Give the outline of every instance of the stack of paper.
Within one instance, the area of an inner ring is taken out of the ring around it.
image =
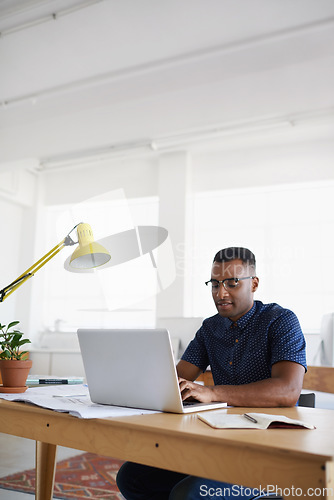
[[[59,412],[66,412],[74,416],[82,418],[97,418],[118,417],[142,414],[156,413],[156,412],[148,410],[130,408],[97,404],[92,402],[90,398],[88,389],[86,385],[47,385],[27,389],[25,393],[15,394],[8,394],[4,393],[0,394],[0,398],[13,401],[29,403]]]

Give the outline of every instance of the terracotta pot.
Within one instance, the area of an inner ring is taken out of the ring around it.
[[[12,387],[25,389],[26,380],[32,365],[32,360],[8,360],[0,359],[0,369],[3,385],[3,387]]]

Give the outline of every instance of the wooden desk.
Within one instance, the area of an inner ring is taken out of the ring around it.
[[[302,496],[311,497],[309,487],[317,492],[314,498],[334,498],[334,434],[333,430],[334,414],[331,410],[300,408],[247,409],[247,411],[262,411],[276,414],[281,413],[290,417],[304,419],[316,425],[317,430],[295,430],[273,429],[263,431],[257,430],[215,430],[197,419],[196,415],[157,414],[107,419],[79,419],[68,415],[23,404],[0,400],[0,428],[2,432],[30,439],[36,440],[36,500],[52,500],[56,450],[58,445],[178,471],[185,473],[252,487],[271,485],[286,489],[285,498],[297,497],[292,492],[302,492]],[[226,409],[230,413],[241,413],[246,410],[240,408]],[[326,492],[322,488],[332,488]]]

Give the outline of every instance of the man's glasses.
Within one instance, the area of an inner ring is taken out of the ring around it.
[[[255,278],[255,276],[248,276],[250,277],[234,278],[229,278],[219,281],[220,280],[211,279],[204,283],[208,286],[211,284],[212,291],[217,291],[219,287],[219,284],[222,283],[226,291],[227,290],[231,290],[237,288],[242,280],[251,279]]]

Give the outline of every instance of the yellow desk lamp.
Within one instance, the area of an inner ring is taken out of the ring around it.
[[[74,251],[70,260],[70,266],[77,269],[90,269],[98,267],[109,261],[111,257],[107,249],[98,243],[94,241],[93,233],[90,225],[86,223],[79,223],[72,229],[64,239],[10,284],[0,291],[0,302],[2,302],[12,293],[31,277],[60,251],[66,246],[71,246],[78,243],[79,245]],[[77,228],[78,241],[75,243],[69,235]]]

